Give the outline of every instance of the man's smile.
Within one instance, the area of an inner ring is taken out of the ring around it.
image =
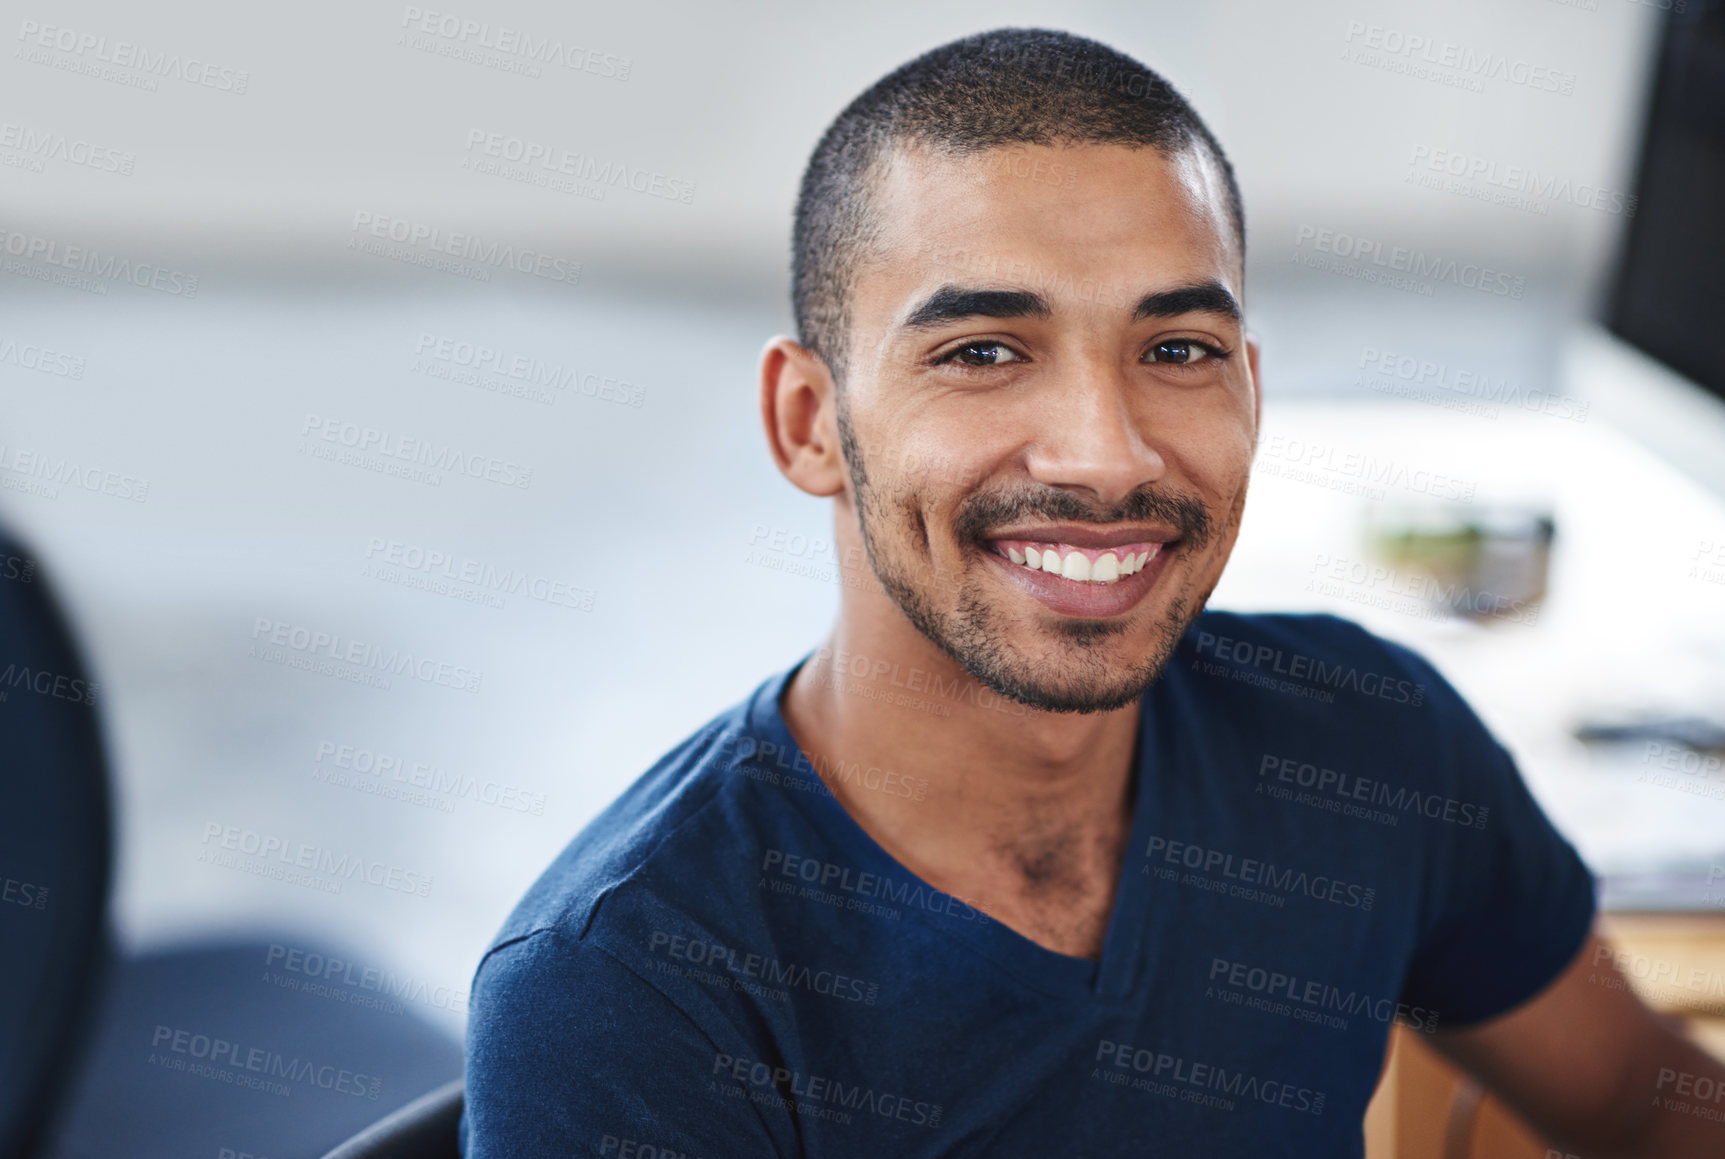
[[[1059,615],[1088,618],[1111,618],[1130,612],[1152,588],[1167,558],[1177,547],[1176,533],[1143,528],[1087,529],[1073,525],[1015,532],[1011,535],[984,539],[988,557],[1007,580]]]
[[[990,544],[995,552],[1032,571],[1040,571],[1076,582],[1112,584],[1143,569],[1161,550],[1163,544],[1155,542],[1136,542],[1102,548],[1077,547],[1069,543],[1015,538],[990,540]]]

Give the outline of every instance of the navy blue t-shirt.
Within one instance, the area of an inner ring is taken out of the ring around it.
[[[479,966],[470,1002],[463,1145],[468,1158],[809,1156],[1362,1155],[1362,1115],[1377,1082],[1392,1019],[1423,1029],[1458,1027],[1508,1011],[1543,989],[1579,951],[1594,915],[1593,878],[1529,795],[1510,757],[1448,683],[1418,655],[1334,616],[1204,612],[1142,703],[1130,840],[1100,962],[1052,952],[911,874],[858,827],[796,746],[778,707],[792,668],[669,753],[582,831],[521,901]],[[863,790],[914,797],[925,789],[913,769],[833,768]],[[933,704],[960,693],[885,675]]]

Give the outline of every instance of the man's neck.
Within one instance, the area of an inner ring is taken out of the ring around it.
[[[827,644],[799,670],[783,695],[781,710],[792,733],[843,807],[876,842],[919,877],[977,907],[1045,947],[1076,956],[1099,957],[1131,822],[1131,768],[1137,735],[1138,705],[1096,714],[1053,713],[1032,709],[991,692],[909,626],[894,609],[883,631],[859,631],[843,619]]]

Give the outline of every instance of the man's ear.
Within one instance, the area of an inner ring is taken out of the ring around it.
[[[768,341],[761,354],[760,407],[771,454],[782,473],[800,489],[819,498],[842,492],[847,477],[838,437],[836,386],[826,364],[810,350],[783,334]]]

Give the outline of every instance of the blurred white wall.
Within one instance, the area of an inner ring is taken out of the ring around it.
[[[1657,8],[1632,0],[1464,0],[1460,3],[1238,0],[1209,3],[779,3],[338,3],[316,0],[287,9],[250,10],[214,4],[12,3],[0,102],[12,121],[95,140],[136,155],[134,173],[114,179],[62,164],[39,174],[4,173],[8,220],[126,245],[161,246],[204,264],[339,268],[350,219],[360,210],[560,245],[588,262],[594,284],[608,287],[686,277],[729,294],[742,285],[777,293],[786,261],[789,208],[806,154],[830,118],[868,83],[931,45],[992,26],[1053,26],[1102,39],[1165,73],[1198,106],[1233,158],[1244,182],[1255,245],[1279,253],[1298,224],[1313,223],[1514,256],[1522,264],[1588,271],[1617,219],[1559,204],[1544,218],[1414,188],[1406,180],[1415,150],[1449,151],[1477,161],[1625,191]],[[612,190],[601,203],[463,171],[473,130],[499,133],[656,171],[696,187],[689,205]],[[122,42],[230,70],[206,86],[163,77],[151,93],[66,70],[66,58],[94,65]],[[478,51],[508,31],[593,52],[584,70],[493,52],[493,64],[537,68],[538,77],[434,54],[414,45]],[[44,26],[107,42],[39,64],[13,54],[39,45]],[[1409,65],[1463,59],[1504,61],[1468,78],[1479,91],[1408,73]],[[1377,64],[1348,59],[1349,53],[1379,53]]]

